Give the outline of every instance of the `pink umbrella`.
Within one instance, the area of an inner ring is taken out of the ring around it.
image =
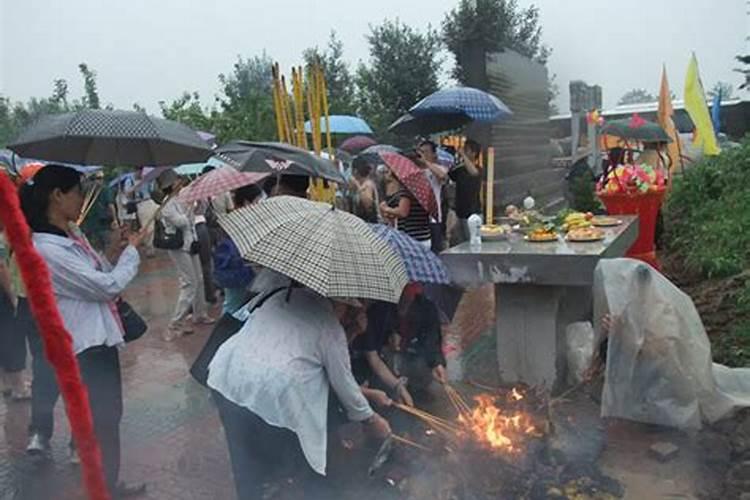
[[[377,142],[373,139],[371,137],[359,135],[347,139],[340,144],[339,149],[343,150],[349,153],[354,154],[359,152],[369,147],[377,144]]]
[[[392,152],[380,152],[379,154],[387,166],[409,192],[414,196],[417,201],[431,216],[435,217],[438,212],[438,208],[434,193],[424,170],[420,168],[408,158],[400,154]]]
[[[244,172],[240,172],[231,167],[227,166],[215,169],[201,176],[180,192],[178,198],[185,203],[192,203],[199,200],[209,199],[213,197],[239,188],[247,185],[254,184],[267,177],[270,173]]]

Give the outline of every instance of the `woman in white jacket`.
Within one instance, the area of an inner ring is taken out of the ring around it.
[[[71,335],[83,381],[86,386],[96,435],[100,445],[105,474],[110,491],[116,498],[144,492],[144,487],[128,487],[118,482],[120,463],[120,422],[123,410],[121,373],[118,348],[123,344],[123,329],[115,301],[137,274],[140,260],[137,248],[143,238],[144,233],[130,234],[126,239],[124,233],[116,232],[105,258],[96,253],[74,224],[78,218],[84,201],[79,173],[73,169],[58,165],[46,165],[21,190],[21,205],[27,221],[33,232],[33,244],[48,266],[57,303],[66,328]],[[34,389],[49,392],[47,396],[57,400],[58,392],[56,383],[41,387],[35,384]]]
[[[193,213],[189,208],[184,206],[177,196],[183,184],[179,176],[171,170],[166,170],[158,179],[159,187],[167,198],[160,215],[166,233],[175,233],[181,230],[183,237],[183,246],[179,249],[167,251],[174,264],[178,274],[180,291],[173,315],[163,337],[166,342],[187,334],[193,333],[193,327],[187,319],[192,310],[192,324],[211,324],[215,321],[207,315],[207,306],[204,291],[203,276]]]

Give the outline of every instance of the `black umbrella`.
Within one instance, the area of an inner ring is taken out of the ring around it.
[[[148,165],[152,166],[173,165],[205,161],[211,154],[210,146],[194,131],[183,124],[147,115],[141,112],[113,110],[84,110],[78,112],[44,116],[24,131],[9,148],[23,157],[50,161],[83,165],[136,166]]]
[[[268,172],[289,175],[301,175],[326,179],[338,183],[346,182],[339,170],[331,161],[317,156],[306,150],[288,144],[268,142],[233,141],[215,150],[216,155],[220,159],[242,171],[251,172]]]
[[[408,113],[402,116],[391,125],[388,130],[399,135],[409,136],[426,135],[449,130],[458,129],[473,120],[466,114],[458,111],[454,113],[448,113],[421,115],[418,116]]]

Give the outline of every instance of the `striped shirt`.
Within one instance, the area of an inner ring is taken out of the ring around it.
[[[397,228],[418,241],[423,241],[430,240],[431,236],[429,225],[430,218],[426,210],[418,202],[413,195],[404,189],[402,189],[388,197],[387,202],[388,207],[393,208],[398,208],[401,198],[409,198],[411,207],[407,217],[397,219]]]

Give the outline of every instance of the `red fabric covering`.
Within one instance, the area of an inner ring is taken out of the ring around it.
[[[55,371],[76,445],[81,457],[83,478],[88,496],[91,500],[109,500],[98,442],[95,436],[86,387],[82,381],[70,334],[65,329],[53,292],[50,275],[45,262],[33,247],[30,230],[22,213],[16,189],[8,176],[0,174],[0,219],[5,227],[8,241],[14,252],[27,292],[29,302],[42,338],[45,354]]]

